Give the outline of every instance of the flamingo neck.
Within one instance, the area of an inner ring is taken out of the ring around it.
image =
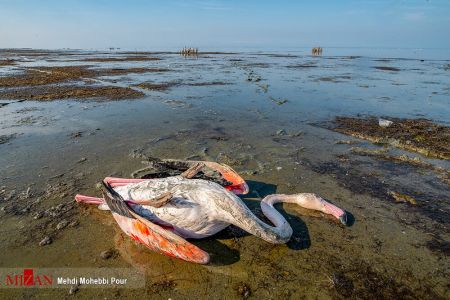
[[[294,203],[307,209],[317,210],[332,215],[338,219],[342,218],[346,215],[344,211],[314,194],[302,193],[303,194],[290,195],[276,194],[265,197],[261,202],[261,208],[263,213],[275,226],[270,226],[259,219],[240,201],[236,201],[234,205],[239,207],[234,207],[233,210],[235,212],[229,222],[271,243],[279,244],[288,242],[291,237],[293,232],[291,227],[284,217],[272,206],[277,203]]]
[[[268,242],[276,244],[282,244],[288,242],[292,234],[293,230],[284,217],[274,208],[272,203],[261,202],[261,207],[264,214],[275,226],[268,225],[251,212],[245,204],[238,198],[236,196],[235,197],[240,200],[226,203],[226,206],[221,207],[220,211],[227,211],[228,214],[222,216],[223,220],[235,225],[252,234],[259,237]]]

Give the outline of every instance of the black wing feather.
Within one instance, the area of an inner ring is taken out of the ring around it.
[[[134,216],[130,213],[130,209],[125,201],[120,194],[117,193],[109,184],[104,181],[102,181],[103,186],[105,190],[105,201],[111,211],[120,215],[134,219]]]

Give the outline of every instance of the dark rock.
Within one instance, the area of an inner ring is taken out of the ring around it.
[[[70,288],[69,293],[69,295],[72,295],[76,293],[79,289],[80,288],[76,285],[74,285]]]
[[[78,226],[79,222],[76,220],[71,221],[68,225],[68,227],[74,227]]]
[[[115,256],[115,251],[110,249],[108,250],[106,250],[100,253],[100,257],[105,260],[111,258]]]
[[[59,222],[56,227],[57,230],[60,230],[64,228],[69,224],[67,220],[63,220]]]
[[[42,212],[38,212],[33,215],[33,219],[36,219],[34,220],[42,218],[44,214]]]
[[[251,296],[251,291],[250,287],[246,284],[244,283],[240,283],[237,288],[237,291],[240,296],[244,299],[246,299]]]
[[[283,129],[281,129],[277,131],[276,134],[276,135],[281,136],[287,135],[287,132]]]

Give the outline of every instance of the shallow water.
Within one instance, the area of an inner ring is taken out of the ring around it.
[[[155,83],[178,82],[165,92],[142,90],[147,94],[144,99],[110,102],[82,101],[22,102],[1,100],[9,105],[0,107],[0,135],[17,134],[11,141],[0,145],[1,187],[8,193],[15,189],[16,195],[30,187],[31,196],[14,204],[2,200],[0,267],[133,267],[146,271],[146,288],[138,290],[81,288],[75,296],[90,298],[101,294],[109,298],[149,295],[158,298],[239,298],[244,285],[250,289],[250,297],[298,299],[303,298],[448,298],[449,189],[433,172],[402,164],[354,155],[349,152],[352,145],[335,143],[341,140],[357,140],[326,129],[324,125],[336,116],[370,115],[409,118],[423,117],[450,126],[450,73],[445,67],[449,57],[414,55],[391,50],[375,55],[355,49],[350,54],[337,50],[320,57],[310,57],[306,51],[272,52],[248,52],[202,55],[196,58],[187,58],[174,54],[157,54],[161,61],[100,63],[76,61],[84,58],[106,56],[97,52],[61,53],[28,58],[17,66],[0,68],[0,76],[18,72],[26,66],[90,65],[100,67],[168,67],[171,72],[138,74],[99,78],[103,84],[126,86],[148,81]],[[132,171],[142,167],[142,154],[155,157],[212,160],[229,164],[247,180],[252,191],[243,199],[260,216],[257,199],[271,193],[314,192],[326,197],[353,215],[354,225],[345,228],[319,215],[309,215],[292,205],[284,205],[283,211],[296,233],[288,244],[274,246],[233,228],[209,239],[194,242],[211,254],[212,265],[198,266],[152,253],[123,236],[108,213],[73,203],[74,193],[97,194],[93,185],[107,175],[129,176]],[[421,204],[416,206],[390,201],[383,194],[384,189],[414,195]],[[46,217],[35,219],[33,214],[59,204],[68,203],[68,211],[53,219]],[[38,290],[37,297],[67,295],[67,290]],[[79,222],[77,226],[56,231],[55,226],[63,219]],[[115,259],[102,260],[99,255],[106,249],[115,249],[119,255]],[[0,294],[30,296],[30,290],[0,290]],[[53,237],[53,244],[41,247],[38,242],[47,234]],[[448,162],[421,158],[448,169]],[[220,82],[225,84],[198,86],[188,84]],[[395,67],[400,71],[379,70],[374,67]],[[360,140],[358,146],[379,147]],[[393,149],[393,153],[417,155]]]

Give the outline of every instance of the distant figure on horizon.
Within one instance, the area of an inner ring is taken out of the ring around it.
[[[312,49],[312,55],[315,56],[322,55],[323,48],[321,47],[315,47],[313,48]]]
[[[198,48],[186,47],[184,47],[180,52],[181,55],[186,56],[198,56]]]

